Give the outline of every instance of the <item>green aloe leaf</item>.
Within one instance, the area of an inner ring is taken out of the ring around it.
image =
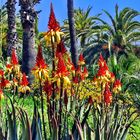
[[[41,122],[40,115],[36,107],[36,105],[34,105],[34,111],[32,123],[31,129],[32,133],[32,139],[35,140],[42,140],[41,127]]]
[[[8,123],[8,138],[9,136],[8,140],[17,140],[17,133],[16,120],[16,113],[15,115],[16,111],[15,113],[15,108],[13,104],[11,99],[9,98],[11,97],[8,97],[10,101],[12,108],[12,112],[10,113],[8,109],[7,111],[8,121],[7,119]]]
[[[31,129],[28,117],[27,113],[21,109],[20,112],[21,121],[22,125],[22,133],[21,140],[32,140],[32,136]]]

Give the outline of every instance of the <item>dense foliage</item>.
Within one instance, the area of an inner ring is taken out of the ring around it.
[[[118,13],[118,6],[115,7],[116,15],[115,19],[106,11],[104,11],[109,17],[114,25],[112,26],[99,18],[100,14],[96,17],[89,17],[90,8],[89,7],[85,13],[80,9],[75,11],[76,38],[80,42],[81,48],[78,50],[82,53],[77,53],[78,57],[78,60],[75,65],[71,59],[74,52],[70,52],[66,49],[65,44],[69,46],[70,39],[68,23],[66,20],[62,29],[55,17],[52,4],[51,3],[50,15],[48,25],[48,31],[40,34],[35,32],[36,13],[33,6],[38,2],[34,1],[28,12],[27,7],[32,3],[25,2],[21,0],[21,15],[23,31],[23,48],[24,58],[28,54],[28,58],[30,57],[31,48],[30,43],[35,44],[34,36],[30,37],[27,31],[34,34],[36,33],[36,43],[38,44],[36,57],[33,63],[27,59],[26,65],[30,66],[29,70],[26,74],[23,68],[23,59],[21,62],[21,57],[18,57],[19,49],[13,48],[11,52],[11,56],[7,60],[1,59],[0,73],[0,140],[50,140],[71,140],[122,140],[129,139],[131,140],[140,138],[139,130],[140,124],[138,124],[140,112],[140,71],[140,58],[136,55],[135,47],[132,41],[139,41],[139,21],[133,21],[131,20],[140,13],[127,7]],[[26,22],[28,13],[30,18],[33,17],[32,23]],[[1,46],[5,45],[6,41],[4,43],[3,36],[6,35],[2,32],[1,37],[2,39]],[[5,26],[1,22],[6,22],[1,20],[0,26]],[[26,43],[29,47],[24,50],[24,49]],[[133,34],[135,40],[130,40]],[[1,58],[5,55],[3,50],[2,53]],[[96,25],[97,21],[101,22]],[[27,15],[24,16],[26,10]],[[84,19],[84,23],[80,21]],[[92,60],[88,59],[92,57]]]

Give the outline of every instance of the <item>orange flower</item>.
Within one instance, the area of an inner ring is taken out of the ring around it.
[[[106,84],[104,94],[104,101],[106,105],[109,105],[112,101],[112,93],[110,91],[109,86],[110,85]]]
[[[57,67],[56,76],[61,77],[68,76],[69,74],[68,70],[67,69],[63,59],[62,54],[59,54],[58,62]]]
[[[106,63],[102,55],[103,54],[100,54],[98,62],[99,66],[99,67],[103,67],[105,65],[103,64],[107,64]]]
[[[55,15],[53,9],[52,2],[51,4],[50,15],[48,25],[49,31],[44,33],[44,38],[46,41],[47,45],[51,45],[55,43],[59,44],[61,40],[61,37],[64,33],[60,31],[60,27],[58,22],[56,20]]]
[[[19,91],[19,92],[24,93],[25,93],[30,91],[29,85],[28,87],[29,82],[28,81],[25,73],[23,73],[22,79],[20,84]]]
[[[119,93],[121,90],[122,85],[120,81],[121,80],[116,79],[116,80],[113,85],[113,92],[115,93]]]
[[[10,73],[12,72],[12,68],[13,68],[12,64],[7,64],[6,66],[6,70],[9,74]]]
[[[57,86],[59,87],[60,86],[61,78],[63,79],[63,85],[66,89],[69,85],[70,87],[70,83],[71,84],[69,79],[68,76],[70,74],[69,71],[68,71],[63,59],[62,54],[59,54],[57,68],[55,75],[55,78],[57,78]]]
[[[6,67],[6,71],[9,73],[16,72],[16,74],[19,74],[20,70],[20,66],[18,61],[18,57],[17,57],[15,49],[13,49],[12,52],[11,56],[11,60],[10,64],[7,64]]]
[[[109,75],[109,69],[106,63],[105,63],[103,67],[99,67],[99,69],[97,75],[98,76],[107,76],[108,73]]]
[[[35,78],[40,79],[41,79],[43,75],[44,78],[48,77],[48,70],[45,68],[47,68],[47,64],[46,64],[44,59],[43,58],[41,45],[38,46],[38,51],[36,59],[36,63],[33,69],[32,68],[33,75],[34,73]]]
[[[85,62],[84,58],[82,54],[79,55],[78,65],[84,65],[85,63]]]
[[[66,49],[63,42],[61,41],[58,45],[57,43],[56,56],[57,57],[58,57],[60,52],[62,55],[68,51]]]
[[[18,63],[19,65],[18,60],[15,49],[12,50],[11,59],[11,64],[14,65],[18,65]]]
[[[81,73],[81,66],[77,66],[76,70],[76,74],[77,74],[81,75],[82,71]]]
[[[36,59],[36,65],[38,68],[42,68],[43,69],[47,68],[47,63],[46,65],[44,58],[43,60],[42,49],[41,45],[38,46],[38,51]]]
[[[6,87],[9,87],[10,85],[10,84],[9,80],[5,79],[4,76],[2,76],[0,86],[2,89]]]
[[[23,73],[22,80],[20,84],[20,85],[25,86],[26,86],[30,83],[28,81],[25,73]]]
[[[55,16],[52,3],[51,2],[50,15],[48,25],[49,30],[54,30],[55,31],[60,30],[60,27],[55,17]]]
[[[86,77],[88,77],[88,71],[85,65],[83,72],[83,76]]]

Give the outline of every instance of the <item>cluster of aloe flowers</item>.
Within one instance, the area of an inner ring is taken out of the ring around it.
[[[52,65],[50,66],[46,63],[42,53],[42,46],[40,42],[36,58],[36,62],[32,70],[32,74],[34,75],[34,79],[29,86],[28,78],[25,73],[20,72],[20,67],[17,56],[15,50],[12,51],[11,60],[6,65],[4,70],[0,70],[0,103],[4,96],[8,96],[10,100],[12,107],[14,121],[12,122],[15,127],[16,118],[14,105],[15,99],[10,97],[4,92],[8,90],[11,94],[11,96],[16,96],[25,97],[32,96],[34,103],[34,112],[32,124],[33,128],[31,132],[29,120],[27,114],[28,112],[24,111],[19,107],[19,113],[21,117],[21,122],[25,125],[24,130],[27,128],[28,135],[26,138],[22,133],[22,138],[27,140],[36,139],[42,139],[46,140],[50,138],[54,140],[58,140],[65,139],[67,140],[72,139],[76,140],[81,139],[81,140],[92,139],[101,140],[105,139],[112,140],[116,139],[120,140],[125,138],[129,128],[132,122],[139,116],[135,115],[135,110],[127,112],[126,108],[132,106],[121,99],[122,93],[122,84],[120,80],[115,77],[114,73],[110,71],[106,62],[101,54],[100,54],[98,62],[98,70],[96,75],[94,75],[92,79],[88,78],[88,72],[83,55],[81,53],[79,56],[77,67],[75,67],[71,60],[69,53],[66,49],[62,40],[63,32],[61,32],[60,26],[56,20],[52,5],[51,6],[51,11],[48,26],[49,31],[43,34],[46,42],[46,46],[50,47],[52,55]],[[133,118],[133,121],[130,119]]]

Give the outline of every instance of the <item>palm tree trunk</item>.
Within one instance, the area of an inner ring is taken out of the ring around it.
[[[67,0],[68,15],[69,26],[70,34],[71,48],[70,49],[71,53],[72,61],[75,67],[77,67],[78,53],[76,45],[76,34],[74,26],[74,13],[73,0]]]
[[[20,4],[21,8],[20,12],[21,16],[21,20],[23,29],[23,42],[22,59],[22,72],[26,73],[28,75],[30,83],[31,83],[32,79],[31,73],[31,69],[32,69],[35,63],[36,54],[35,49],[35,41],[34,37],[35,33],[34,28],[35,24],[36,12],[35,13],[34,9],[32,5],[34,5],[27,0],[20,0]]]
[[[11,56],[11,52],[13,48],[16,48],[17,37],[16,26],[16,15],[15,17],[16,7],[15,9],[16,0],[7,0],[7,4],[6,8],[7,6],[8,21],[8,25],[7,40],[7,44],[8,48],[7,52],[7,56]]]
[[[34,29],[29,27],[27,27],[23,29],[23,43],[22,58],[22,72],[25,72],[29,77],[30,82],[32,79],[31,75],[29,74],[31,74],[31,70],[33,67],[35,63],[35,59],[36,55],[35,50],[34,44],[35,46],[34,35]]]

